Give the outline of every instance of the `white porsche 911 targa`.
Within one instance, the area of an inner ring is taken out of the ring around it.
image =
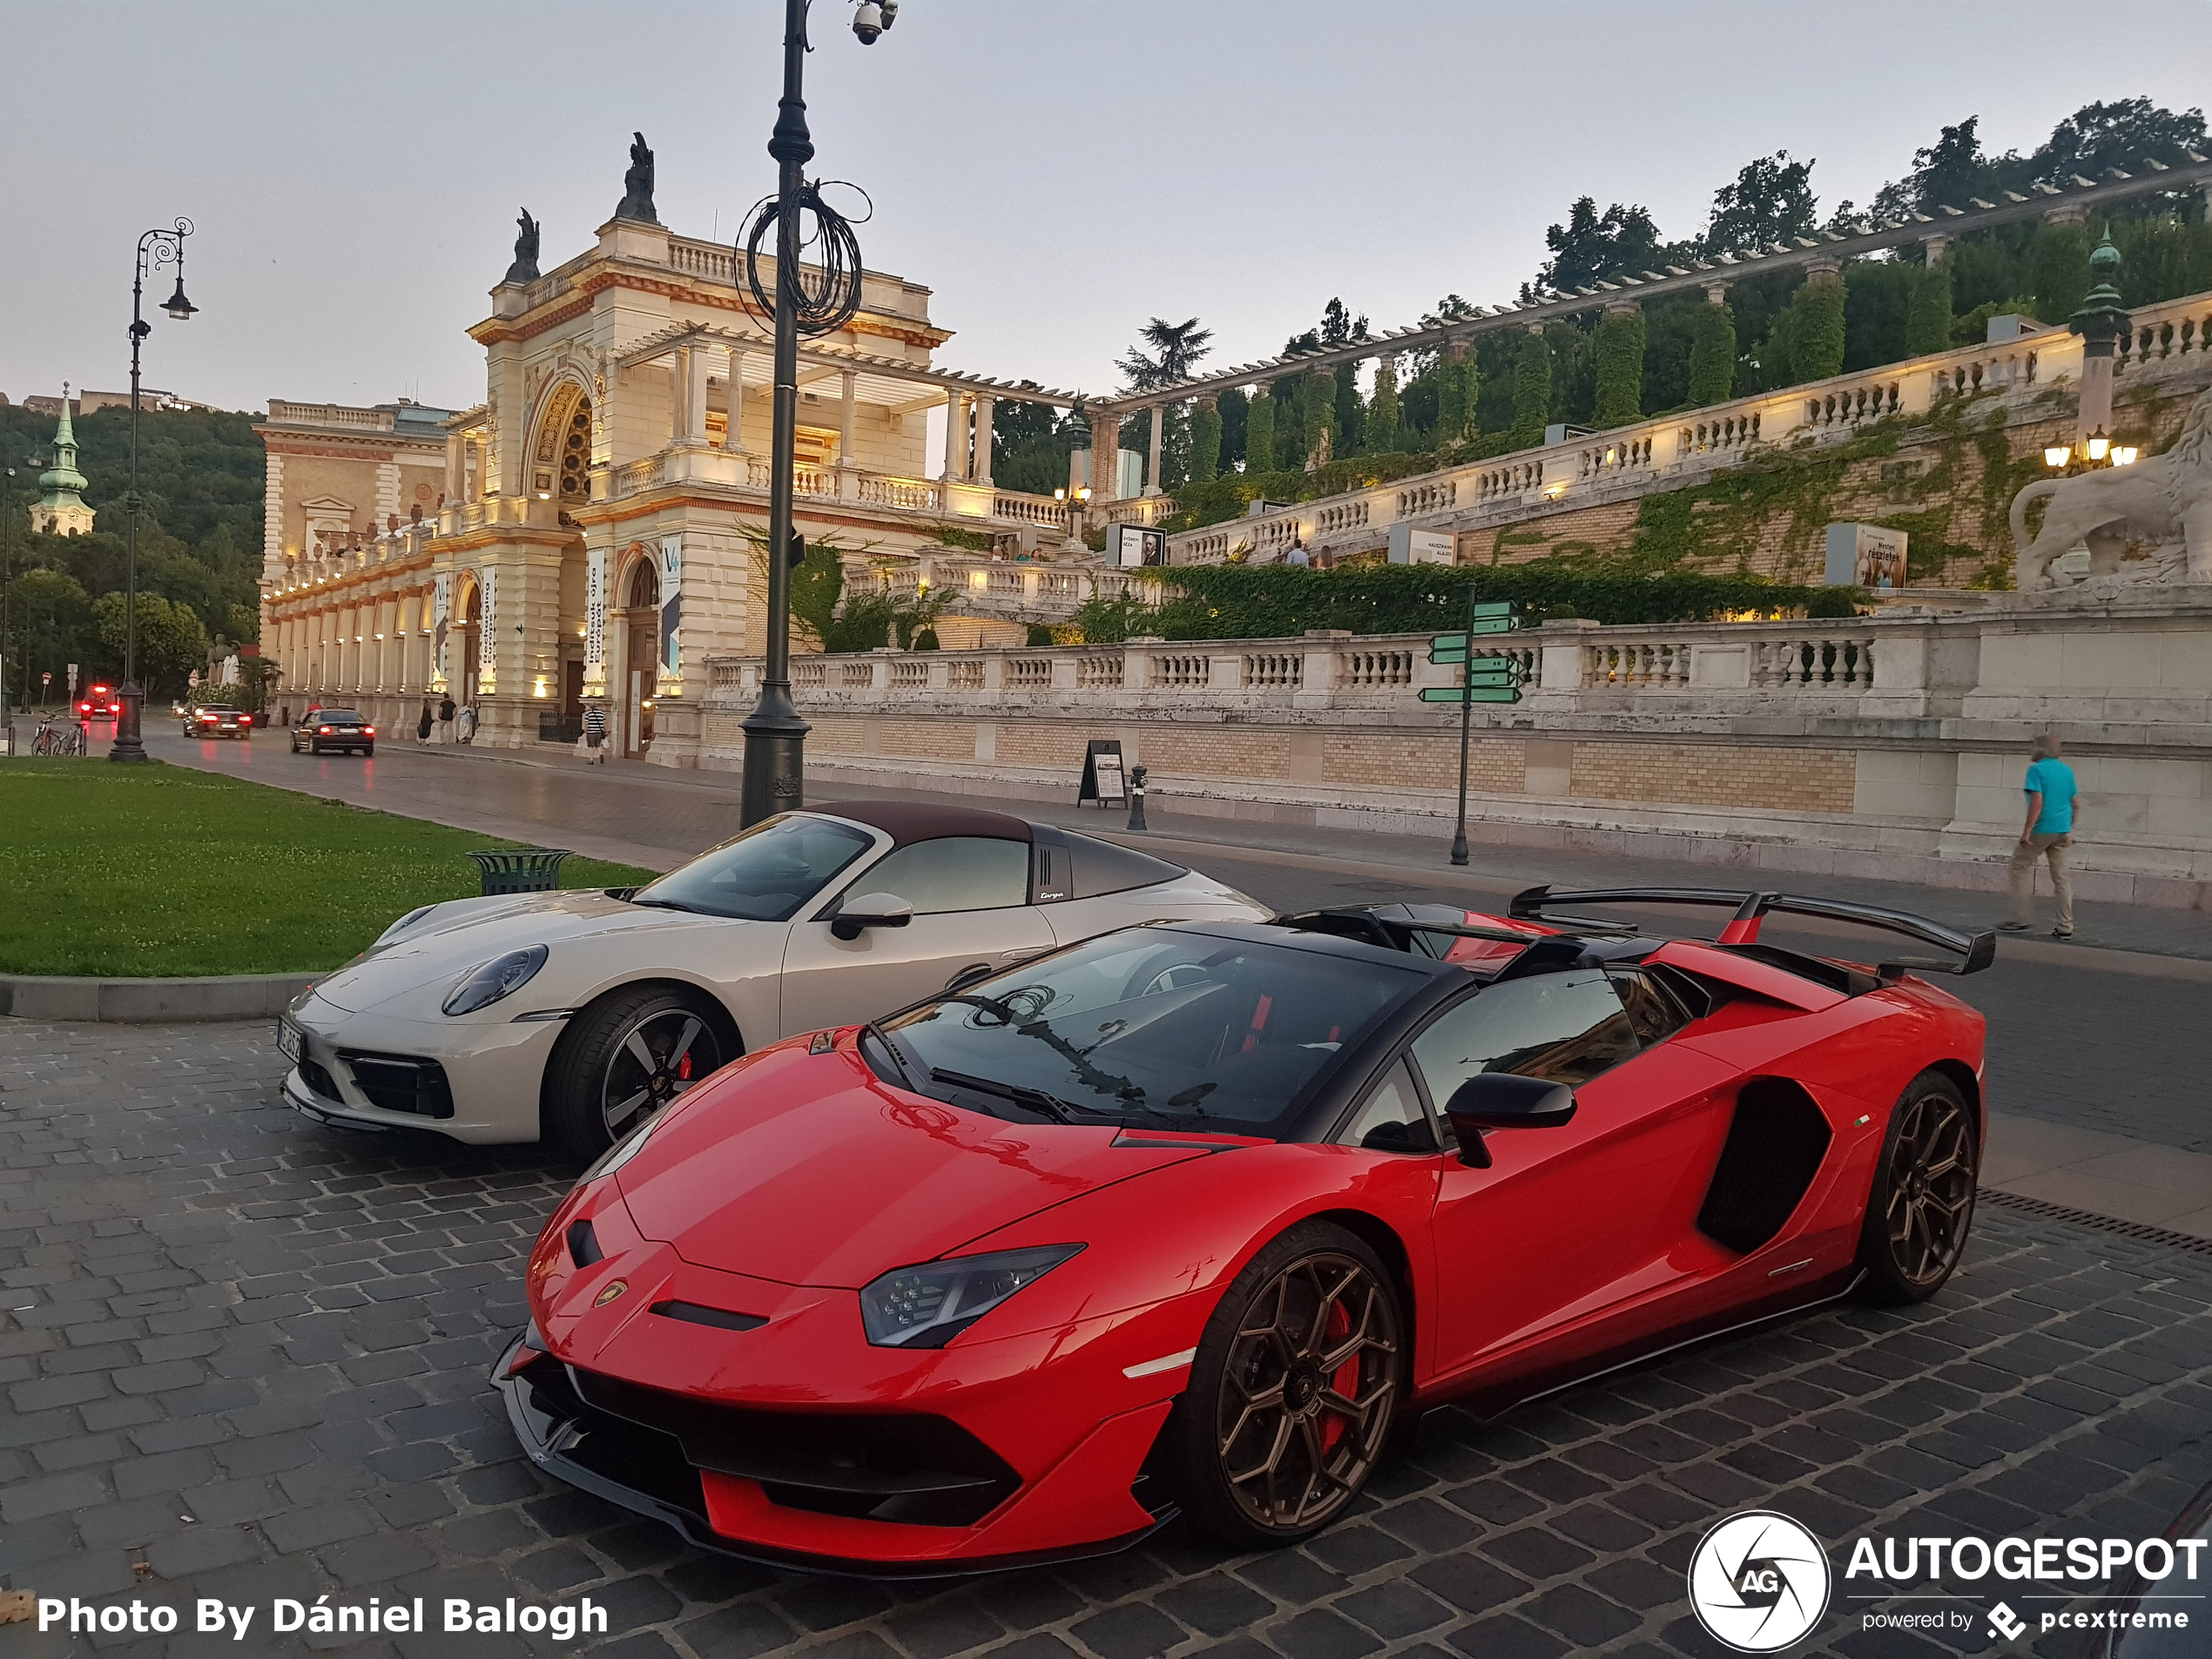
[[[282,1086],[287,1103],[318,1122],[360,1129],[422,1128],[480,1144],[553,1140],[577,1156],[596,1156],[644,1116],[742,1053],[788,1035],[871,1019],[983,974],[1118,927],[1153,920],[1265,920],[1268,911],[1222,883],[1148,854],[1068,830],[995,813],[899,802],[864,802],[773,817],[640,889],[575,890],[456,900],[422,907],[397,920],[365,954],[305,992],[279,1022],[279,1044],[293,1064]]]

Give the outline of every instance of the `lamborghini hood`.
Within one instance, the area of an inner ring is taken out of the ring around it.
[[[879,1082],[847,1046],[816,1055],[799,1047],[778,1047],[697,1089],[615,1176],[638,1231],[697,1265],[793,1285],[860,1288],[888,1270],[957,1252],[960,1245],[1080,1195],[1208,1153],[1207,1144],[1130,1144],[1111,1126],[1011,1123],[894,1090]]]

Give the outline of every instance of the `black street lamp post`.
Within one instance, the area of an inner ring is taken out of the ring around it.
[[[143,317],[143,292],[147,272],[173,261],[177,266],[176,287],[163,308],[173,320],[187,320],[197,309],[185,296],[183,286],[184,239],[194,230],[189,219],[179,217],[171,227],[148,230],[138,239],[133,287],[133,317],[131,327],[131,463],[129,489],[125,500],[126,520],[126,604],[125,678],[118,694],[120,706],[110,760],[136,763],[146,759],[140,736],[144,691],[135,672],[136,548],[138,524],[142,508],[138,482],[141,344],[152,328]]]
[[[745,741],[740,817],[745,826],[804,806],[804,743],[810,728],[791,698],[789,637],[790,583],[793,550],[798,335],[834,332],[859,309],[861,277],[859,251],[846,220],[825,206],[803,171],[814,152],[806,117],[803,77],[810,0],[786,0],[784,86],[768,151],[779,165],[778,191],[755,214],[745,249],[746,278],[757,302],[770,307],[759,279],[758,253],[771,224],[776,235],[772,461],[764,671],[759,701],[742,724]],[[872,44],[896,17],[896,0],[862,0],[852,24],[862,44]],[[811,287],[802,273],[802,212],[816,217],[819,274]]]

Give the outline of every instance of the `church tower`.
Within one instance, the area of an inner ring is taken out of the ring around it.
[[[73,536],[91,532],[95,512],[83,502],[80,493],[89,483],[77,467],[77,448],[71,421],[69,387],[65,381],[56,439],[54,465],[37,480],[44,494],[30,509],[32,532]]]

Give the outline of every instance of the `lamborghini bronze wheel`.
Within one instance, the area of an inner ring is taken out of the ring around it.
[[[1932,1295],[1951,1277],[1963,1252],[1973,1211],[1979,1166],[1979,1136],[1976,1118],[1954,1082],[1932,1071],[1915,1079],[1892,1113],[1863,1230],[1860,1258],[1874,1299],[1892,1304],[1918,1302]]]
[[[1364,1487],[1384,1448],[1396,1412],[1404,1373],[1401,1309],[1392,1278],[1373,1251],[1357,1237],[1332,1225],[1317,1224],[1294,1230],[1264,1250],[1231,1286],[1209,1325],[1174,1424],[1181,1495],[1194,1521],[1224,1541],[1245,1546],[1285,1544],[1312,1535],[1343,1514]]]

